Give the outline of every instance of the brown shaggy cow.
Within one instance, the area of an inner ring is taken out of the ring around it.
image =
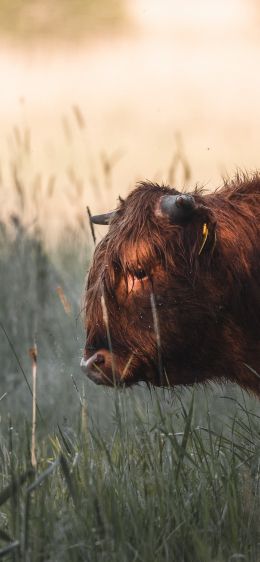
[[[181,194],[174,189],[147,182],[140,183],[114,212],[92,218],[94,223],[109,224],[108,232],[96,248],[87,284],[85,306],[87,339],[81,367],[95,383],[107,385],[120,384],[130,385],[142,381],[161,386],[190,385],[198,382],[229,380],[260,396],[260,301],[260,174],[252,177],[238,177],[215,192],[206,194],[198,189],[188,194]]]

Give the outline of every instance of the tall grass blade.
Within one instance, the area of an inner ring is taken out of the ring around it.
[[[0,550],[0,558],[2,558],[7,554],[14,551],[15,549],[19,548],[20,544],[20,542],[16,540],[16,541],[13,542],[5,547],[1,549]]]
[[[30,468],[18,478],[14,478],[12,482],[7,486],[2,491],[0,494],[0,506],[4,504],[12,495],[17,493],[18,489],[25,483],[27,479],[31,478],[34,474],[34,470]]]
[[[22,365],[14,347],[10,338],[9,337],[7,332],[3,324],[0,319],[0,327],[2,330],[8,342],[10,348],[22,373],[25,380],[27,386],[32,397],[33,397],[33,393],[30,385]],[[36,407],[41,418],[42,419],[43,419],[39,408],[37,404]]]
[[[73,481],[70,472],[68,464],[64,455],[60,454],[60,465],[66,481],[68,488],[69,491],[75,506],[77,505],[77,496],[75,492],[75,489]]]
[[[36,448],[36,394],[37,369],[37,347],[35,343],[33,348],[29,349],[29,353],[32,360],[32,393],[33,391],[32,398],[32,428],[31,449],[31,461],[32,467],[36,470],[37,467]]]
[[[192,419],[194,406],[194,392],[193,392],[189,410],[188,415],[185,414],[186,419],[185,420],[185,425],[184,432],[179,452],[179,458],[177,467],[176,472],[176,480],[178,480],[183,461],[186,451],[191,428]]]

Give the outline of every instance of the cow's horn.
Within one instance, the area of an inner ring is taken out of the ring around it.
[[[175,195],[166,195],[161,198],[160,207],[161,213],[168,216],[171,222],[175,224],[180,224],[184,223],[190,219],[194,211],[195,207],[195,201],[193,196],[188,194],[179,194]]]
[[[111,211],[111,212],[100,215],[91,216],[91,222],[96,224],[105,225],[109,225],[113,217],[115,216],[116,212],[117,211]]]

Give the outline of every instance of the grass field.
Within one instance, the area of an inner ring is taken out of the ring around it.
[[[100,429],[93,418],[89,426],[86,405],[82,399],[81,415],[74,416],[74,424],[58,426],[56,431],[48,434],[41,428],[37,448],[38,467],[35,475],[30,466],[30,428],[27,422],[17,424],[10,418],[8,436],[1,441],[2,479],[3,487],[0,495],[2,556],[7,551],[11,560],[139,561],[211,561],[244,560],[259,561],[259,418],[237,404],[236,413],[218,418],[210,411],[201,416],[202,397],[196,393],[174,399],[171,404],[155,393],[150,401],[147,396],[137,397],[123,392],[109,397],[106,406],[110,408],[110,430]],[[234,404],[227,398],[224,404],[228,411]],[[196,423],[197,416],[201,419],[201,425]]]

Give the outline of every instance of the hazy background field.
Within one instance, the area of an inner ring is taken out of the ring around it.
[[[171,173],[172,161],[181,140],[191,170],[186,184],[202,183],[210,187],[219,185],[223,174],[233,174],[237,167],[251,170],[259,166],[258,150],[260,137],[259,8],[256,0],[207,1],[149,0],[78,1],[74,6],[68,2],[26,1],[1,2],[1,43],[0,54],[1,100],[0,114],[1,126],[0,149],[3,183],[1,199],[2,216],[6,217],[15,205],[15,194],[9,179],[10,165],[17,164],[20,179],[25,179],[28,199],[24,212],[30,221],[35,218],[33,199],[38,197],[37,221],[54,236],[66,225],[84,220],[85,204],[90,203],[94,211],[115,205],[118,194],[125,195],[138,179],[147,178],[174,182],[181,186],[185,180],[182,171]],[[104,171],[110,163],[112,170],[108,186],[104,180]],[[45,195],[51,181],[51,198]]]
[[[185,0],[80,0],[76,2],[43,0],[3,0],[0,5],[0,346],[1,367],[0,380],[1,479],[4,488],[30,465],[31,395],[31,361],[28,351],[36,338],[38,349],[38,403],[37,450],[39,474],[64,454],[73,483],[63,467],[64,482],[55,477],[34,497],[29,519],[25,495],[10,493],[0,516],[0,539],[6,544],[3,532],[21,545],[14,548],[13,560],[80,560],[150,560],[156,551],[156,560],[198,560],[246,559],[259,562],[259,435],[258,402],[230,385],[189,390],[151,392],[143,387],[121,393],[96,387],[80,373],[79,364],[84,341],[81,307],[84,280],[94,248],[86,215],[86,204],[95,212],[114,208],[118,195],[125,196],[138,180],[146,178],[188,188],[199,182],[211,188],[220,185],[223,175],[232,175],[237,168],[251,170],[259,168],[260,114],[259,34],[260,10],[255,0]],[[34,531],[28,540],[27,521],[33,521]],[[98,240],[105,228],[95,227]],[[50,495],[49,503],[43,507],[42,498]],[[79,508],[75,494],[84,499]],[[153,534],[156,520],[158,538]]]

